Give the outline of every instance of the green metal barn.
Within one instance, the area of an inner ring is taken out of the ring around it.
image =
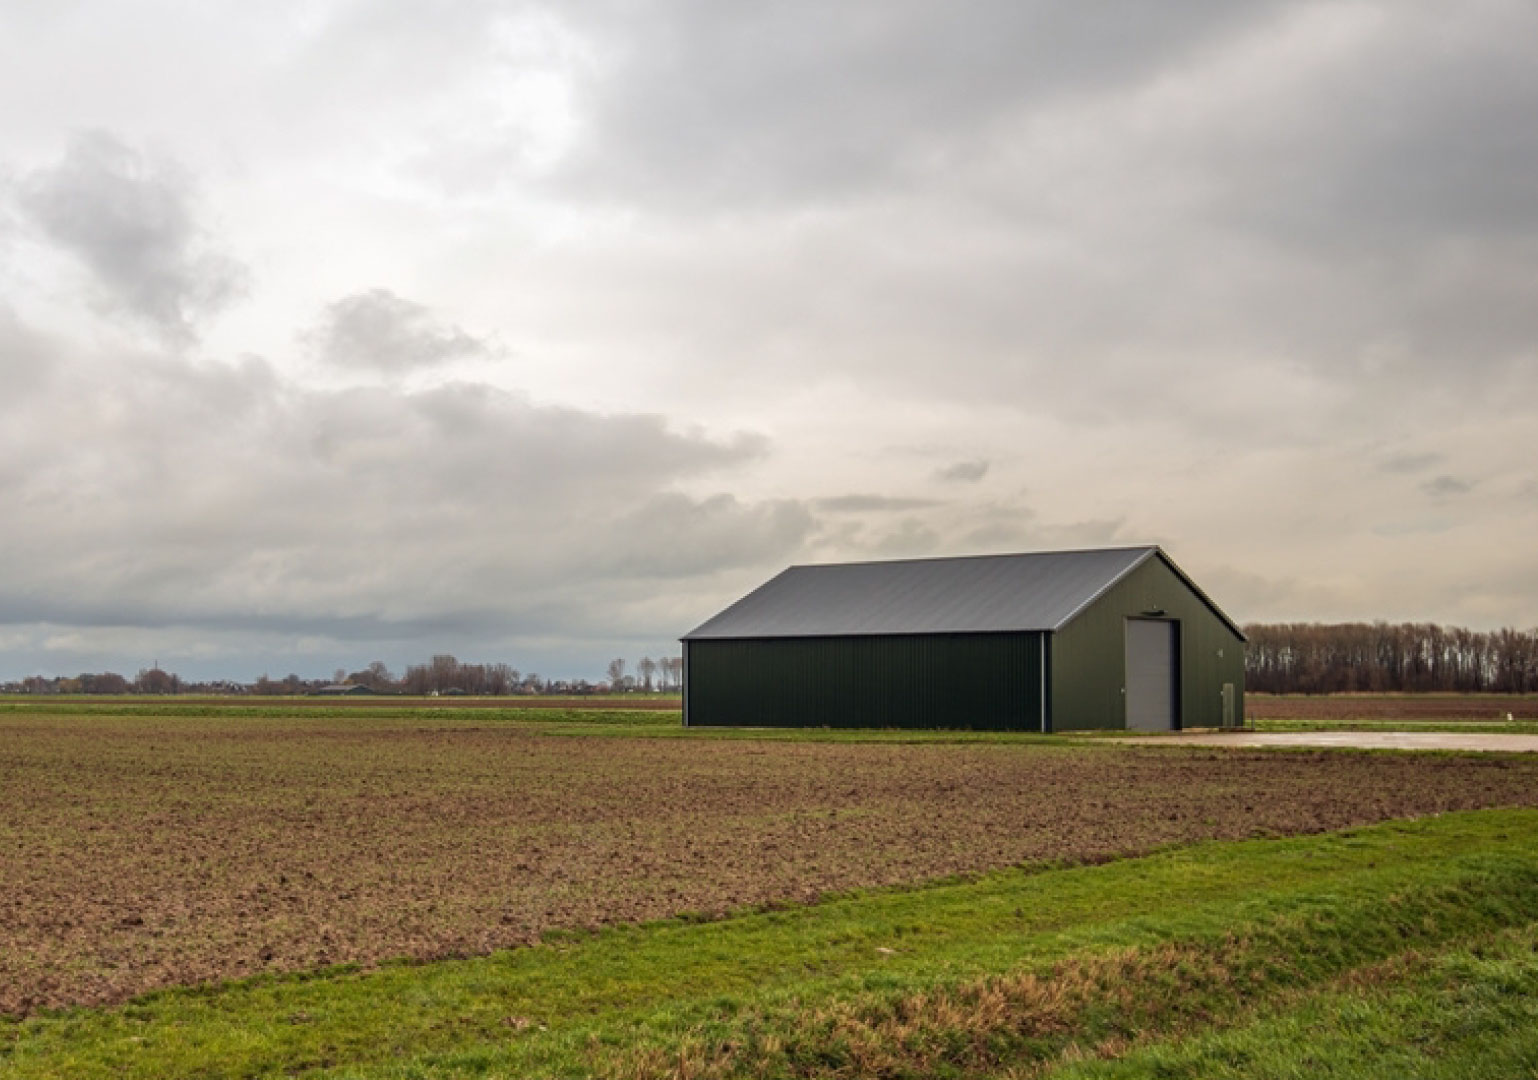
[[[1160,548],[1142,547],[791,567],[684,636],[684,723],[691,726],[946,728],[1044,731],[1123,729],[1155,731],[1243,724],[1244,636],[1237,627]]]

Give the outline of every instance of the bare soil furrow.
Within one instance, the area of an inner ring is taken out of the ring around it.
[[[1452,757],[970,744],[818,743],[543,737],[506,724],[486,729],[371,732],[355,723],[266,730],[258,719],[153,725],[95,720],[11,726],[0,716],[0,1013],[117,1002],[151,989],[275,971],[479,952],[534,941],[545,930],[813,899],[830,891],[910,882],[1039,860],[1100,860],[1175,842],[1312,832],[1398,817],[1501,805],[1538,805],[1538,759]]]

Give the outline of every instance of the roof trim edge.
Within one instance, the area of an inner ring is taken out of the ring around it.
[[[1050,629],[1055,633],[1063,629],[1101,598],[1107,592],[1154,556],[1158,557],[1177,577],[1194,594],[1244,643],[1249,640],[1242,630],[1160,546],[1155,545],[1148,548],[1144,554]]]
[[[1058,632],[1068,625],[1082,613],[1097,602],[1111,589],[1161,550],[1156,546],[1151,546],[1144,549],[1142,555],[1103,585],[1051,628],[1052,633]]]
[[[1154,549],[1162,560],[1206,605],[1215,614],[1234,632],[1241,642],[1247,643],[1248,639],[1241,628],[1207,595],[1203,589],[1160,548]]]

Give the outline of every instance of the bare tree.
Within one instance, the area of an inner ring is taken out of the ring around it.
[[[456,658],[449,654],[440,654],[433,656],[430,665],[430,690],[441,692],[452,688],[456,688],[460,665]]]
[[[500,696],[508,694],[517,683],[519,676],[518,672],[505,663],[494,663],[486,666],[486,678],[484,690],[488,694]]]
[[[175,674],[168,673],[161,669],[158,664],[148,669],[141,669],[135,681],[134,688],[135,692],[143,694],[174,694],[180,691],[181,681]]]
[[[1300,623],[1246,626],[1246,686],[1253,691],[1281,693],[1307,693],[1437,691],[1471,692],[1491,691],[1521,693],[1538,690],[1538,630],[1524,632],[1509,628],[1488,633],[1428,624],[1361,623],[1329,625]]]
[[[82,674],[79,678],[82,692],[90,694],[124,694],[130,690],[130,685],[127,679],[121,675],[114,672],[104,672],[99,674]]]
[[[424,695],[431,691],[431,673],[425,664],[408,665],[402,678],[401,685],[403,692],[412,695]]]
[[[647,692],[651,692],[653,688],[653,679],[658,667],[657,662],[648,656],[644,656],[638,663],[637,668],[642,681],[642,688]]]
[[[622,688],[625,679],[626,661],[620,657],[610,661],[607,667],[607,676],[612,690],[618,690]]]

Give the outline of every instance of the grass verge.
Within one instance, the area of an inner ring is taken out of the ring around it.
[[[685,920],[552,938],[540,946],[481,957],[360,972],[336,971],[158,993],[113,1010],[73,1012],[0,1023],[0,1077],[227,1077],[319,1073],[351,1077],[764,1075],[955,1075],[1043,1068],[1090,1047],[1106,1054],[1154,1037],[1189,1031],[1414,949],[1436,952],[1471,937],[1538,922],[1538,811],[1480,811],[1298,839],[1200,845],[1088,868],[1027,868],[908,890],[860,894],[808,907],[754,913],[708,923]]]
[[[1538,923],[1524,927],[1490,935],[1436,957],[1410,952],[1395,962],[1361,972],[1240,1025],[1181,1040],[1162,1040],[1133,1049],[1114,1060],[1083,1059],[1049,1072],[1053,1080],[1128,1080],[1153,1076],[1174,1080],[1505,1080],[1538,1076]]]

